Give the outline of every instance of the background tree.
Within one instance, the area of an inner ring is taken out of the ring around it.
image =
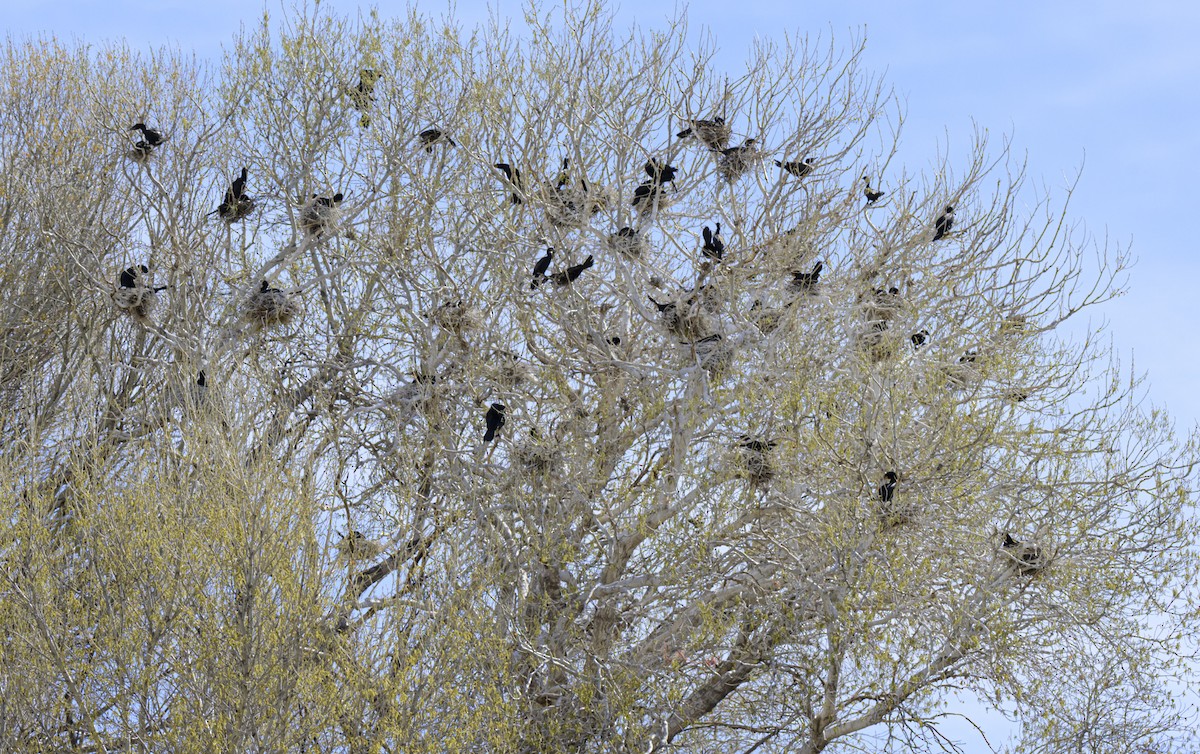
[[[302,11],[239,36],[219,70],[175,54],[10,43],[5,50],[0,221],[4,345],[0,351],[0,488],[13,505],[1,528],[0,748],[13,751],[558,751],[934,749],[950,746],[937,727],[961,688],[1020,712],[1032,751],[1163,751],[1186,744],[1186,724],[1165,700],[1194,614],[1193,440],[1177,442],[1164,415],[1140,409],[1136,386],[1104,344],[1059,339],[1062,323],[1119,292],[1124,254],[1094,244],[1047,198],[1025,206],[1020,164],[981,135],[961,164],[940,155],[926,174],[893,165],[902,112],[881,82],[857,69],[857,54],[786,39],[757,46],[741,73],[713,70],[711,40],[689,45],[682,25],[619,36],[596,5],[560,12],[530,7],[520,34],[501,24],[469,32],[419,14],[360,22]]]

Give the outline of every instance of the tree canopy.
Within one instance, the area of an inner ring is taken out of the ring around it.
[[[523,22],[469,29],[429,16],[342,18],[312,7],[241,32],[218,64],[178,52],[9,41],[0,83],[0,499],[12,501],[0,533],[0,749],[7,751],[299,752],[932,751],[954,747],[938,727],[965,690],[1022,719],[1022,752],[1167,752],[1189,744],[1188,722],[1170,700],[1196,619],[1195,438],[1177,438],[1167,416],[1140,401],[1139,381],[1102,339],[1064,337],[1063,324],[1120,293],[1127,259],[1069,220],[1064,193],[1034,196],[1013,153],[981,133],[960,159],[938,154],[922,172],[897,163],[904,109],[880,78],[860,69],[861,48],[784,35],[750,49],[744,70],[719,70],[713,40],[673,26],[619,31],[599,4],[527,8]]]

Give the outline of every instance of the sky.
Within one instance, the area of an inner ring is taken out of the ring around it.
[[[1200,261],[1188,222],[1196,216],[1189,182],[1200,157],[1200,5],[1166,0],[1068,2],[1041,0],[906,3],[895,0],[696,0],[686,5],[669,0],[639,0],[620,7],[617,20],[655,28],[685,7],[691,29],[711,28],[722,51],[718,61],[736,71],[753,40],[795,31],[845,41],[865,35],[864,69],[883,74],[907,105],[904,155],[934,155],[947,141],[952,155],[966,155],[976,126],[1010,136],[1017,154],[1027,154],[1029,179],[1059,192],[1083,170],[1069,213],[1102,242],[1129,248],[1137,261],[1128,278],[1128,294],[1093,313],[1092,325],[1106,324],[1125,368],[1148,374],[1147,401],[1168,409],[1185,434],[1200,421],[1200,349],[1193,347],[1195,281],[1200,279]],[[49,33],[94,44],[121,38],[142,49],[168,43],[216,58],[241,24],[254,25],[264,6],[253,0],[3,0],[2,18],[11,37]],[[459,2],[455,14],[466,24],[487,18],[486,3]],[[500,15],[520,19],[520,0],[492,0]],[[320,6],[354,14],[361,4],[351,0],[323,0]],[[964,725],[959,733],[968,750],[986,751],[977,735]],[[382,15],[405,11],[406,0],[378,0]],[[419,4],[421,9],[437,13],[447,8],[444,2]],[[279,0],[270,0],[265,7],[280,10]],[[1003,727],[985,726],[1002,737]]]

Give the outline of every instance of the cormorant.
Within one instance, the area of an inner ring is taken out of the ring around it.
[[[546,278],[546,273],[552,262],[555,250],[551,247],[546,250],[546,254],[536,262],[532,272],[531,290],[535,290]]]
[[[239,176],[233,180],[216,212],[221,218],[232,222],[246,216],[254,207],[254,201],[245,196],[245,185],[248,174],[248,169],[243,167]]]
[[[119,287],[125,289],[131,289],[143,286],[142,279],[149,275],[149,268],[145,265],[139,265],[127,268],[119,274]]]
[[[560,286],[564,286],[573,282],[581,275],[583,271],[593,266],[594,262],[594,257],[590,254],[583,263],[571,266],[564,271],[557,273],[553,278],[555,283]]]
[[[165,140],[165,136],[159,130],[147,127],[144,123],[139,122],[131,126],[130,130],[137,130],[141,132],[143,141],[139,141],[137,146],[143,146],[153,148],[160,146]]]
[[[823,262],[819,261],[815,263],[811,272],[807,273],[799,271],[792,271],[791,289],[801,293],[814,293],[819,282],[820,274],[823,268]]]
[[[418,136],[420,144],[424,146],[426,153],[432,153],[434,144],[445,143],[452,147],[458,146],[451,137],[438,128],[430,128],[421,132]]]
[[[897,484],[897,475],[895,471],[889,471],[885,473],[885,482],[879,488],[878,492],[880,501],[884,503],[888,503],[892,502]]]
[[[716,261],[720,262],[723,258],[724,246],[723,242],[720,238],[721,225],[718,221],[715,233],[707,226],[703,227],[702,232],[704,243],[702,250],[703,255]]]
[[[814,158],[808,157],[801,161],[783,161],[775,160],[774,163],[783,170],[792,175],[798,177],[804,177],[810,174],[814,167]]]
[[[944,212],[935,220],[935,234],[932,241],[941,240],[952,228],[954,224],[954,211],[953,206],[947,205]]]
[[[511,203],[515,205],[523,203],[520,192],[523,191],[523,185],[520,170],[507,163],[494,163],[494,167],[500,170],[504,173],[505,179],[513,188],[511,195]]]
[[[507,408],[502,404],[497,402],[491,404],[486,414],[486,432],[484,436],[484,442],[490,442],[494,440],[496,432],[505,425],[506,419],[505,413]]]
[[[645,163],[644,168],[646,173],[654,183],[661,184],[669,182],[673,182],[676,176],[677,170],[668,164],[661,163],[656,159],[652,158]]]
[[[868,176],[864,174],[861,179],[865,183],[864,194],[867,200],[868,204],[874,203],[885,195],[885,192],[874,190],[870,185]]]
[[[361,69],[360,74],[360,80],[357,86],[348,91],[354,108],[363,114],[360,120],[360,125],[364,128],[368,128],[371,122],[370,116],[367,112],[374,101],[373,92],[375,85],[382,75],[371,69]]]
[[[311,200],[301,213],[300,222],[302,228],[311,234],[316,235],[327,229],[333,222],[336,209],[342,202],[344,198],[342,193],[338,192],[331,197],[313,195]]]
[[[731,135],[731,128],[726,125],[723,117],[715,117],[708,120],[701,119],[692,121],[689,127],[677,133],[677,138],[686,138],[692,135],[702,144],[710,149],[719,151],[725,149]]]
[[[911,340],[914,350],[918,349],[925,345],[929,336],[929,332],[927,329],[923,329],[911,335]]]

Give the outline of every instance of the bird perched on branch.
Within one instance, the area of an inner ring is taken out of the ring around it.
[[[502,403],[495,402],[490,405],[485,417],[486,425],[486,432],[483,438],[484,442],[492,442],[495,438],[496,433],[506,422],[506,408]]]
[[[1022,542],[1013,538],[1010,534],[1006,532],[1002,546],[1004,551],[1012,558],[1016,567],[1020,573],[1025,574],[1035,573],[1045,567],[1046,563],[1041,547],[1035,544]]]
[[[594,262],[594,257],[590,254],[583,263],[571,266],[564,271],[558,273],[552,278],[557,286],[564,286],[573,282],[581,275],[583,271],[593,266]]]
[[[330,197],[313,194],[310,201],[301,212],[300,221],[301,227],[311,235],[319,235],[332,227],[336,222],[338,212],[337,211],[344,198],[342,193],[339,192]]]
[[[689,127],[677,133],[677,138],[686,138],[694,136],[700,143],[711,150],[718,151],[725,149],[731,136],[731,128],[726,124],[724,117],[715,117],[707,120],[703,119],[691,121]]]
[[[521,195],[523,191],[523,186],[521,174],[519,169],[507,163],[502,162],[500,163],[495,163],[494,167],[501,170],[507,183],[512,187],[511,199],[511,203],[515,205],[524,203]]]
[[[349,90],[349,94],[353,107],[361,113],[360,124],[363,128],[368,128],[372,122],[368,111],[375,100],[373,94],[376,83],[382,78],[382,74],[378,73],[372,69],[361,69],[360,74],[360,80],[357,86]]]
[[[139,287],[143,278],[147,278],[149,274],[149,269],[145,264],[128,267],[120,273],[118,282],[119,288],[126,289],[131,289]]]
[[[943,213],[935,220],[935,234],[932,240],[937,241],[945,237],[953,227],[955,218],[953,206],[947,205]]]
[[[802,161],[784,161],[774,160],[775,165],[779,167],[786,172],[796,177],[804,177],[810,174],[814,167],[815,160],[811,157],[807,157]]]
[[[546,279],[548,270],[552,262],[554,255],[554,249],[550,246],[546,251],[545,255],[536,262],[532,272],[531,290],[535,290]]]
[[[823,262],[819,261],[815,263],[811,272],[793,271],[790,286],[793,291],[800,293],[816,294],[820,276],[823,269]]]
[[[912,334],[910,339],[915,351],[925,345],[929,336],[929,332],[926,328]]]
[[[245,218],[253,209],[256,202],[245,195],[245,186],[248,175],[248,169],[243,167],[239,176],[233,180],[221,203],[215,211],[220,217],[230,223]]]
[[[885,192],[876,190],[871,187],[868,176],[864,174],[861,179],[864,183],[864,195],[866,198],[868,204],[872,204],[884,196]]]
[[[424,148],[426,153],[432,153],[433,147],[438,144],[445,143],[452,147],[457,147],[456,142],[447,134],[439,128],[433,127],[420,132],[418,136],[419,142]]]
[[[140,131],[142,136],[140,140],[136,141],[128,155],[134,162],[143,163],[151,156],[156,148],[165,142],[166,136],[159,130],[147,127],[144,123],[139,122],[130,127],[131,131]]]
[[[724,250],[724,244],[720,237],[721,225],[718,221],[716,224],[716,231],[714,232],[707,226],[703,226],[702,233],[704,243],[702,250],[703,255],[718,262],[722,261]]]
[[[878,494],[879,498],[882,503],[889,503],[893,501],[898,479],[896,472],[890,470],[884,474],[885,480],[878,490]]]
[[[676,168],[652,158],[644,164],[644,170],[653,182],[657,184],[661,184],[670,182],[673,183],[677,173]]]

